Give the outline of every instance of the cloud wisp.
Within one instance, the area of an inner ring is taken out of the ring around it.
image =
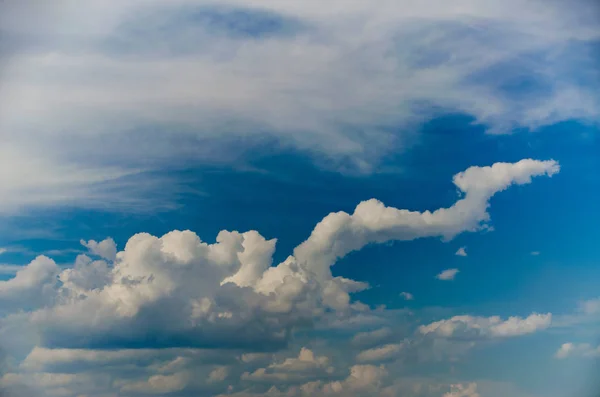
[[[53,10],[38,2],[3,2],[0,6],[0,23],[7,33],[1,69],[0,108],[0,168],[14,171],[0,173],[0,213],[12,213],[31,207],[62,205],[141,207],[140,189],[157,192],[168,181],[156,179],[155,172],[206,162],[235,162],[257,145],[267,143],[308,153],[322,166],[370,173],[385,155],[397,152],[410,143],[421,123],[442,114],[465,113],[494,133],[508,133],[519,127],[534,129],[565,120],[598,121],[597,66],[587,51],[600,37],[591,1],[577,0],[577,6],[555,1],[510,0],[506,2],[463,0],[451,5],[443,0],[415,1],[363,0],[329,2],[327,7],[314,0],[295,2],[224,0],[131,1],[125,2],[91,0],[84,2],[63,2]]]

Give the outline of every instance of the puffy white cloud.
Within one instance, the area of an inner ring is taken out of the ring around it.
[[[452,269],[447,269],[436,275],[437,280],[449,281],[454,280],[456,276],[460,271],[458,269],[454,268]]]
[[[564,343],[558,350],[555,354],[555,357],[559,359],[564,359],[568,357],[576,356],[583,357],[600,357],[600,346],[596,347],[586,343],[579,344],[569,343]]]
[[[96,242],[95,240],[91,240],[87,241],[81,240],[81,244],[87,248],[91,254],[99,256],[104,259],[111,261],[113,261],[116,259],[117,249],[116,242],[110,237],[100,242]]]
[[[315,356],[311,350],[306,348],[302,348],[297,358],[288,358],[280,363],[273,363],[265,368],[260,368],[251,373],[247,372],[242,375],[242,380],[275,383],[283,382],[288,383],[296,381],[305,381],[314,378],[319,378],[332,373],[334,369],[329,362],[329,358],[325,356]]]
[[[467,256],[466,247],[461,247],[456,251],[455,255],[460,256],[466,257]]]
[[[16,273],[14,277],[6,281],[0,281],[0,302],[3,310],[7,310],[16,307],[28,310],[38,307],[45,304],[52,304],[52,298],[54,298],[54,292],[58,284],[58,276],[60,269],[53,260],[44,256],[39,256],[27,265],[20,268]]]
[[[539,161],[527,159],[512,164],[499,162],[490,167],[472,167],[454,176],[454,183],[462,193],[455,205],[434,211],[417,212],[388,207],[376,200],[368,200],[359,204],[351,215],[344,212],[331,213],[318,223],[307,240],[294,249],[293,255],[277,265],[271,265],[276,240],[267,240],[254,230],[245,233],[221,231],[213,244],[206,244],[192,231],[173,231],[159,238],[143,233],[131,237],[122,251],[116,254],[113,239],[85,243],[94,254],[109,260],[92,260],[83,254],[78,257],[74,267],[61,272],[57,280],[58,269],[50,259],[40,257],[18,273],[14,279],[0,284],[0,294],[14,298],[20,290],[54,292],[54,296],[45,301],[46,306],[30,314],[30,327],[39,331],[42,342],[48,347],[92,348],[99,347],[128,348],[142,346],[139,341],[164,347],[226,345],[231,347],[240,346],[285,343],[294,327],[310,324],[327,310],[363,312],[369,307],[351,301],[350,294],[366,289],[368,284],[340,277],[333,277],[330,268],[342,257],[369,244],[436,236],[449,239],[462,232],[482,230],[490,220],[487,210],[491,196],[513,184],[528,184],[533,176],[555,174],[560,170],[556,161]],[[510,333],[511,320],[505,325],[494,324],[495,333]]]
[[[478,317],[466,315],[456,316],[446,320],[437,321],[430,324],[419,327],[419,332],[425,335],[430,334],[438,337],[449,338],[496,338],[513,337],[532,333],[546,329],[551,325],[552,316],[550,313],[546,314],[540,314],[534,313],[525,318],[517,317],[510,317],[504,321],[500,316],[484,317]]]
[[[584,49],[600,37],[591,2],[578,0],[576,5],[536,0],[511,0],[506,2],[463,0],[453,6],[442,0],[430,0],[416,6],[413,1],[365,0],[335,2],[325,9],[317,0],[298,2],[231,0],[217,2],[201,0],[108,2],[93,0],[84,2],[64,2],[59,13],[38,2],[1,3],[0,24],[7,31],[0,102],[1,168],[12,171],[0,173],[0,213],[34,205],[72,204],[93,205],[145,204],[134,192],[150,182],[153,192],[146,201],[157,199],[164,185],[144,180],[138,172],[193,161],[226,161],[234,155],[227,143],[238,135],[260,138],[266,135],[337,165],[354,162],[354,168],[369,172],[382,156],[404,146],[408,130],[441,112],[467,113],[494,132],[510,132],[515,127],[535,128],[568,119],[597,120],[599,110],[594,58]],[[238,20],[241,11],[256,34],[251,37],[240,34]],[[510,89],[523,77],[531,81],[527,90]],[[186,12],[199,17],[181,19]]]

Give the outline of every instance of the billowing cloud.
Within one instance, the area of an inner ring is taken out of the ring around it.
[[[317,224],[308,239],[294,249],[293,255],[277,265],[271,266],[276,240],[267,240],[257,232],[220,231],[214,244],[205,243],[192,231],[174,231],[158,237],[143,233],[131,237],[123,250],[115,255],[116,247],[112,239],[84,243],[99,260],[80,255],[72,268],[60,272],[50,259],[41,257],[19,271],[15,278],[0,284],[3,299],[13,299],[26,293],[38,296],[42,290],[44,298],[30,315],[30,326],[39,331],[44,347],[65,348],[142,348],[150,345],[164,347],[255,346],[259,349],[286,343],[293,328],[308,325],[327,311],[365,311],[365,305],[351,301],[350,294],[366,289],[368,284],[340,277],[333,277],[330,269],[340,258],[369,244],[436,236],[450,239],[461,232],[483,230],[491,219],[487,211],[490,197],[512,185],[529,183],[534,176],[555,174],[560,170],[557,162],[526,159],[515,163],[498,163],[488,167],[472,167],[454,176],[454,182],[462,196],[453,206],[432,211],[418,212],[388,207],[374,199],[361,202],[352,214],[340,212],[330,214]],[[527,327],[512,318],[502,325],[492,317],[489,322],[494,334],[517,332],[510,329]],[[479,319],[459,318],[449,323],[478,323]]]
[[[81,240],[81,244],[87,248],[91,254],[95,255],[107,260],[112,261],[116,260],[117,248],[115,241],[111,238],[108,238],[102,241],[98,242],[94,240],[87,241]]]
[[[455,255],[460,256],[466,257],[467,256],[466,247],[461,247],[456,251]]]
[[[334,369],[330,364],[329,358],[325,356],[315,356],[311,350],[306,348],[302,348],[297,358],[288,358],[281,362],[272,363],[267,368],[260,368],[251,373],[247,372],[242,375],[242,380],[259,382],[278,383],[290,383],[300,381],[306,381],[312,378],[321,378],[326,375],[333,373]]]
[[[0,282],[0,297],[8,309],[22,312],[0,319],[0,333],[33,344],[22,362],[5,373],[3,380],[17,388],[27,376],[35,380],[32,390],[67,395],[93,395],[98,390],[120,394],[159,394],[196,392],[214,396],[227,390],[237,396],[394,396],[399,386],[386,377],[388,369],[373,364],[396,361],[405,353],[424,359],[416,349],[458,339],[497,338],[529,334],[548,327],[552,315],[533,314],[526,318],[458,316],[421,326],[406,344],[384,319],[386,309],[373,309],[351,297],[370,286],[363,282],[332,275],[331,267],[341,258],[369,244],[432,237],[448,240],[461,233],[483,230],[490,226],[489,199],[512,184],[528,184],[534,176],[553,175],[560,170],[555,161],[523,160],[514,164],[499,163],[489,167],[472,167],[453,177],[460,194],[457,202],[448,208],[422,212],[392,208],[374,199],[359,203],[353,213],[331,213],[318,223],[306,241],[297,246],[288,258],[273,266],[276,239],[267,239],[257,232],[220,231],[214,243],[204,242],[192,231],[173,231],[159,237],[144,233],[133,235],[118,253],[114,240],[82,242],[90,253],[78,255],[72,267],[61,269],[50,259],[41,255],[18,271],[14,278]],[[317,347],[289,350],[284,359],[278,351],[287,350],[294,334],[305,331],[359,330],[358,334],[348,336],[348,352],[315,354]],[[310,330],[311,325],[322,320],[326,326]],[[338,367],[339,354],[346,357]],[[89,377],[76,377],[83,370]],[[101,371],[88,371],[93,368],[108,368]]]
[[[0,281],[0,302],[3,310],[18,307],[26,310],[30,310],[48,302],[52,302],[58,284],[57,275],[61,272],[59,268],[53,260],[44,256],[40,256],[26,266],[22,266],[16,273],[14,277],[6,281]]]
[[[58,12],[38,2],[1,2],[0,16],[5,38],[2,50],[2,89],[0,93],[0,167],[12,171],[0,174],[0,214],[38,206],[73,204],[109,208],[126,205],[129,209],[148,206],[168,190],[154,180],[157,171],[203,162],[227,162],[241,153],[230,143],[240,136],[261,142],[265,139],[312,154],[320,163],[369,173],[383,156],[407,146],[417,125],[441,114],[466,114],[493,133],[508,133],[519,127],[534,129],[566,120],[597,120],[599,108],[595,58],[591,47],[600,36],[593,1],[577,0],[575,5],[557,1],[513,0],[506,2],[462,0],[457,4],[436,0],[417,5],[410,1],[336,1],[326,8],[318,1],[291,2],[236,0],[201,0],[108,2],[95,0],[83,2],[62,2]],[[140,189],[153,192],[140,201]]]
[[[419,332],[425,335],[430,334],[438,337],[449,338],[465,338],[469,339],[488,338],[499,338],[512,337],[529,334],[546,329],[550,326],[552,318],[552,314],[540,314],[534,313],[525,318],[517,317],[510,317],[504,321],[500,316],[484,317],[477,317],[466,315],[456,316],[446,320],[437,321],[430,324],[419,327]]]

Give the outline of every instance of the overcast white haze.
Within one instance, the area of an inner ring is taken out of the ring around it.
[[[600,7],[592,0],[288,0],[53,0],[4,0],[0,8],[0,396],[108,397],[161,396],[298,397],[302,396],[473,397],[566,397],[584,386],[550,374],[583,372],[600,358],[598,268],[600,257],[590,241],[600,216],[588,203],[600,195],[596,151],[600,110]],[[462,117],[459,125],[439,133],[447,143],[431,145],[425,128],[443,117]],[[234,225],[252,225],[239,231],[176,217],[194,209]],[[263,191],[234,177],[239,173],[287,181]],[[287,177],[294,156],[307,160],[312,171]],[[529,377],[505,370],[518,360],[522,373],[530,373],[538,359],[544,367]],[[204,183],[208,170],[227,170],[219,184]],[[256,162],[282,155],[272,169],[260,168]],[[564,262],[575,269],[563,280],[556,275]],[[449,157],[419,158],[447,146]],[[330,182],[318,184],[324,174],[340,183],[337,197]],[[487,277],[485,269],[502,260],[502,271]],[[279,206],[252,201],[252,197],[275,197]],[[249,203],[241,211],[232,205],[246,196]],[[208,209],[201,198],[208,197],[221,206]],[[396,194],[397,173],[407,176]],[[300,229],[297,217],[315,221]],[[572,154],[586,146],[588,157]],[[376,193],[390,191],[391,203]],[[222,231],[204,236],[199,229]],[[544,376],[558,383],[539,384]],[[269,231],[260,231],[262,216]]]

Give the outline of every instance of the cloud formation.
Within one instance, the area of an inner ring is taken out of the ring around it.
[[[331,269],[339,259],[370,244],[398,240],[406,241],[426,237],[449,239],[461,233],[483,230],[490,224],[489,198],[514,184],[527,184],[536,176],[551,176],[559,172],[558,162],[526,159],[515,163],[498,163],[488,167],[472,167],[454,176],[453,180],[460,192],[458,201],[448,208],[422,212],[393,208],[373,199],[359,203],[352,214],[343,212],[331,213],[318,223],[308,238],[294,249],[292,255],[273,266],[276,239],[266,239],[256,231],[220,231],[214,243],[204,242],[192,231],[173,231],[159,237],[144,233],[133,235],[119,253],[113,240],[81,242],[90,252],[78,256],[72,268],[60,269],[52,259],[40,256],[7,281],[0,281],[0,299],[13,305],[7,307],[20,312],[0,319],[0,334],[36,340],[18,369],[5,375],[7,382],[16,386],[30,373],[35,390],[59,390],[64,387],[83,395],[95,387],[106,389],[114,388],[121,393],[162,394],[198,390],[211,395],[222,393],[228,379],[238,379],[247,389],[234,388],[231,395],[259,395],[261,386],[277,384],[265,395],[362,396],[398,394],[394,384],[386,380],[387,368],[373,364],[394,363],[405,350],[406,344],[388,327],[378,328],[366,319],[379,317],[384,309],[374,309],[352,298],[352,294],[368,288],[367,283],[333,275]],[[533,314],[526,318],[512,318],[459,316],[421,326],[413,337],[417,339],[489,338],[510,337],[532,333],[548,327],[552,315]],[[309,330],[314,323],[327,318],[364,327],[350,341],[353,366],[341,377],[348,365],[337,368],[327,355],[318,355],[306,346],[284,360],[271,361],[268,352],[287,348],[295,332]],[[133,363],[134,376],[116,381],[113,374],[104,372],[90,379],[73,377],[73,367],[106,366],[120,368]],[[205,351],[217,348],[229,354],[210,355]],[[234,364],[244,366],[244,372],[235,369]]]
[[[470,339],[489,338],[501,338],[518,336],[532,333],[546,329],[550,326],[552,318],[551,313],[545,314],[540,314],[534,313],[525,318],[517,317],[511,317],[505,320],[497,316],[487,317],[477,317],[466,315],[456,316],[446,320],[437,321],[430,324],[419,327],[419,332],[424,335],[431,334],[438,337],[449,338],[466,338]]]
[[[562,344],[554,356],[559,359],[563,359],[576,356],[583,357],[600,357],[600,346],[596,347],[589,344],[584,343],[580,344],[570,343],[571,342]]]
[[[296,3],[267,0],[200,0],[108,2],[93,0],[84,2],[65,2],[55,11],[38,2],[1,2],[0,23],[5,32],[0,100],[1,167],[14,171],[0,174],[0,213],[13,213],[33,206],[72,205],[139,208],[161,198],[161,185],[146,171],[162,171],[199,162],[229,162],[244,155],[236,147],[250,147],[265,141],[311,154],[318,164],[364,172],[373,171],[383,156],[407,146],[422,123],[442,114],[466,114],[493,133],[508,133],[517,128],[534,129],[566,120],[598,121],[596,60],[588,50],[600,37],[591,1],[576,0],[576,5],[555,1],[510,0],[506,2],[462,0],[452,5],[440,0],[416,4],[412,1],[336,1],[325,7],[315,0]],[[234,145],[241,136],[248,144]],[[139,195],[140,189],[155,194]]]
[[[490,167],[472,167],[454,176],[454,183],[462,192],[462,197],[451,207],[421,213],[388,207],[376,200],[363,201],[352,214],[340,212],[330,214],[317,224],[308,239],[294,249],[293,254],[276,266],[271,265],[276,240],[267,240],[254,230],[245,233],[221,231],[214,244],[205,243],[192,231],[173,231],[159,238],[143,233],[133,236],[116,256],[114,240],[85,243],[93,254],[105,258],[95,261],[84,255],[79,256],[74,267],[61,272],[56,281],[57,266],[49,259],[41,257],[19,272],[16,278],[0,284],[7,298],[15,299],[17,291],[45,292],[54,291],[54,295],[38,302],[39,309],[31,314],[31,323],[48,347],[144,347],[140,342],[168,347],[213,345],[217,343],[241,345],[286,342],[293,327],[309,323],[326,311],[363,310],[359,304],[352,303],[349,295],[369,287],[365,283],[333,276],[330,269],[340,258],[369,244],[437,236],[449,239],[462,232],[482,230],[490,219],[487,211],[489,198],[511,185],[529,183],[533,176],[555,174],[560,169],[555,161],[522,160],[516,163],[497,163]],[[242,338],[237,332],[244,329]]]
[[[456,275],[460,272],[458,269],[455,268],[451,269],[447,269],[436,275],[437,280],[447,281],[451,281],[455,279]]]

